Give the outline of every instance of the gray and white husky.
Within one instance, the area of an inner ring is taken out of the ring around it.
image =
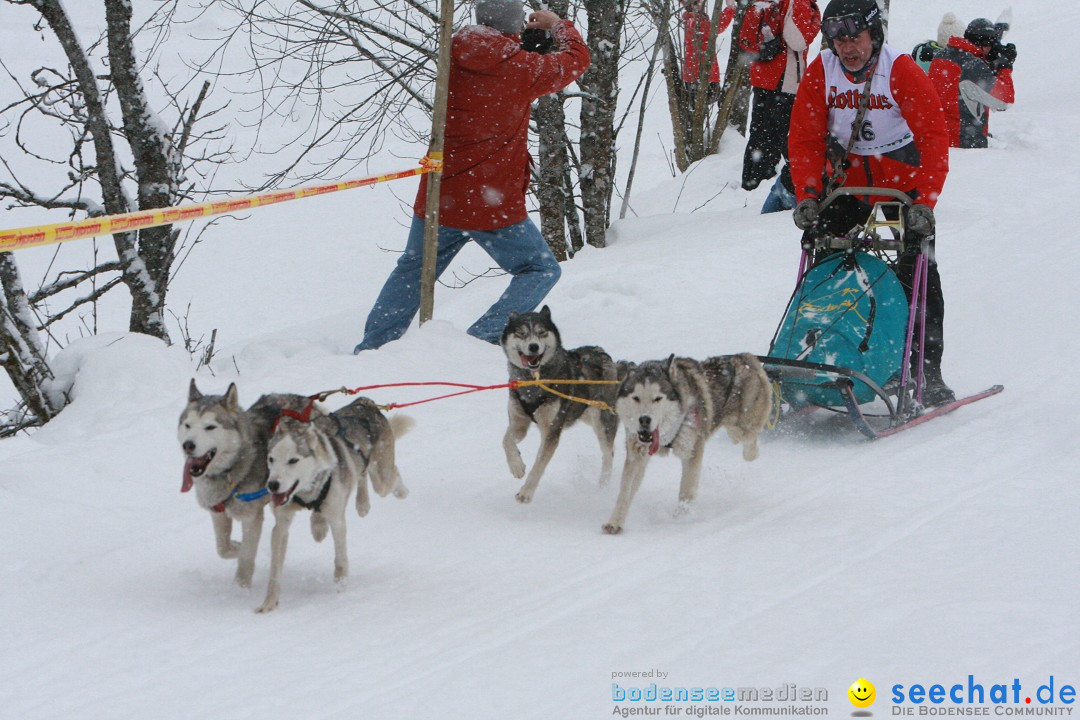
[[[642,481],[649,459],[655,454],[664,455],[670,451],[683,461],[679,500],[684,507],[696,498],[706,440],[719,428],[725,428],[734,444],[743,443],[743,458],[750,462],[758,456],[758,436],[767,423],[772,405],[772,387],[760,361],[751,353],[707,358],[702,362],[672,355],[665,361],[649,361],[630,368],[619,389],[616,410],[626,429],[626,458],[617,502],[610,520],[603,528],[604,533],[619,534],[624,527],[631,503]]]
[[[224,559],[238,558],[236,581],[242,587],[250,588],[267,499],[262,497],[246,500],[240,499],[247,494],[257,495],[265,486],[267,476],[266,451],[272,425],[283,409],[301,410],[308,401],[302,395],[272,394],[262,396],[246,411],[239,406],[237,387],[232,383],[224,395],[202,395],[193,379],[190,383],[188,401],[178,421],[178,439],[185,457],[181,492],[189,492],[194,486],[198,504],[211,513],[217,552]],[[241,524],[242,530],[240,543],[232,541],[232,526],[234,519]]]
[[[279,604],[281,575],[286,554],[290,526],[296,512],[302,509],[311,510],[311,530],[315,541],[322,542],[329,528],[333,536],[335,581],[343,581],[348,573],[345,518],[349,495],[356,488],[355,508],[362,518],[371,509],[366,479],[370,476],[374,490],[382,497],[390,493],[400,499],[409,495],[395,463],[395,440],[413,426],[412,420],[400,414],[388,420],[371,399],[361,397],[329,415],[315,414],[309,421],[293,412],[279,421],[269,441],[266,458],[269,468],[267,488],[271,494],[276,522],[271,535],[271,568],[266,598],[257,612],[269,612]]]
[[[540,312],[512,313],[502,334],[500,344],[507,358],[510,380],[599,380],[608,384],[567,384],[551,383],[551,388],[565,395],[599,403],[613,409],[617,390],[617,367],[608,354],[594,345],[568,350],[563,347],[558,329],[552,321],[550,309],[545,305]],[[601,446],[602,460],[600,483],[605,484],[611,477],[618,418],[611,410],[558,396],[538,386],[526,386],[509,390],[509,424],[503,439],[503,445],[510,471],[518,479],[525,477],[525,466],[518,448],[532,422],[540,429],[540,446],[531,470],[515,497],[521,504],[530,502],[540,480],[558,445],[562,431],[580,419],[593,427]]]

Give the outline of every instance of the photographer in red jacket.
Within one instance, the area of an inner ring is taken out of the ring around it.
[[[466,26],[454,34],[452,41],[443,171],[441,187],[436,275],[440,275],[469,240],[476,241],[512,279],[502,296],[467,330],[470,335],[497,345],[510,313],[534,310],[558,280],[561,270],[541,233],[527,215],[525,198],[528,186],[530,158],[527,146],[531,101],[567,87],[585,72],[590,63],[590,52],[573,24],[546,10],[531,12],[527,24],[520,0],[476,0],[476,25]],[[427,176],[422,177],[414,206],[414,215],[406,247],[367,318],[364,337],[353,352],[377,348],[403,335],[419,309]],[[549,32],[555,47],[541,54],[523,49],[520,35],[524,27]]]
[[[822,31],[828,45],[809,67],[794,102],[789,138],[791,173],[799,203],[794,212],[794,223],[805,232],[804,242],[824,234],[841,235],[866,222],[874,202],[890,198],[871,196],[842,196],[820,211],[827,174],[838,186],[891,188],[902,191],[914,200],[905,217],[910,249],[900,259],[897,275],[910,298],[918,241],[935,233],[934,208],[948,172],[948,138],[944,114],[928,77],[908,54],[885,43],[880,10],[875,0],[832,0],[823,14]],[[942,378],[944,300],[932,243],[929,256],[923,401],[926,405],[944,405],[956,398]]]
[[[969,22],[963,37],[951,37],[946,48],[936,54],[929,68],[929,76],[941,100],[949,128],[950,146],[965,148],[985,148],[988,144],[989,109],[1003,110],[1015,100],[1012,70],[1016,55],[1016,45],[1001,43],[1005,26],[981,17]]]

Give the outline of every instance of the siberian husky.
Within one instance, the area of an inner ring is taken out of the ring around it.
[[[671,451],[683,462],[679,496],[680,503],[685,506],[694,500],[698,489],[705,442],[720,427],[725,427],[733,443],[743,443],[743,458],[750,462],[758,456],[758,435],[766,425],[772,405],[772,387],[760,361],[751,353],[707,358],[701,362],[672,355],[665,361],[649,361],[631,368],[619,388],[616,410],[626,429],[626,458],[617,502],[610,520],[603,528],[604,533],[619,534],[624,527],[631,503],[641,483],[650,457]]]
[[[559,332],[551,319],[550,309],[545,305],[540,312],[512,313],[502,334],[500,344],[507,358],[510,380],[599,380],[607,384],[567,384],[551,383],[550,387],[563,394],[603,404],[597,407],[558,396],[538,386],[513,387],[509,392],[509,424],[503,439],[503,446],[511,473],[519,479],[525,476],[525,467],[518,446],[527,434],[530,423],[537,424],[541,434],[539,451],[527,478],[515,497],[522,504],[531,501],[538,484],[558,445],[562,431],[580,419],[592,426],[599,440],[602,452],[601,485],[609,481],[612,471],[614,442],[619,420],[613,412],[617,389],[617,366],[600,347],[588,346],[567,350],[562,346]]]
[[[181,492],[189,492],[194,486],[198,504],[211,513],[217,552],[224,559],[238,558],[236,581],[242,587],[250,588],[267,499],[262,492],[267,478],[266,450],[272,424],[284,409],[301,410],[308,399],[298,395],[278,394],[264,395],[246,411],[239,406],[236,384],[231,384],[224,395],[202,395],[193,379],[190,383],[188,401],[178,422],[178,439],[185,457]],[[233,519],[242,525],[241,541],[237,543],[231,539]]]
[[[388,421],[372,400],[362,397],[328,415],[316,415],[309,420],[296,413],[290,413],[279,421],[269,441],[266,458],[269,468],[267,488],[271,494],[276,522],[271,535],[271,568],[266,597],[258,612],[271,612],[279,603],[281,577],[291,522],[300,509],[311,510],[311,530],[315,541],[320,542],[332,531],[335,553],[335,581],[343,581],[348,574],[345,516],[349,494],[356,488],[355,510],[363,518],[371,508],[366,481],[369,475],[374,489],[381,497],[391,493],[399,499],[409,495],[395,463],[395,440],[413,426],[410,418],[398,415]]]

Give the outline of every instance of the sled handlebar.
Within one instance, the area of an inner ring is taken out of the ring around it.
[[[864,227],[853,235],[844,235],[836,237],[828,234],[814,238],[813,247],[819,250],[848,250],[853,249],[898,252],[904,252],[905,227],[904,220],[906,209],[912,206],[914,202],[910,196],[901,191],[889,188],[859,186],[857,187],[841,187],[830,193],[821,203],[819,212],[841,196],[878,196],[892,199],[876,201]],[[891,232],[891,237],[882,238],[878,231],[885,228]],[[890,215],[884,210],[890,206],[895,208],[895,215]]]
[[[845,237],[829,237],[816,240],[813,247],[820,250],[849,250],[849,249],[897,252],[902,252],[904,248],[903,241],[895,239],[872,239]]]
[[[903,204],[906,208],[910,206],[915,202],[907,194],[901,191],[889,188],[863,187],[840,187],[832,192],[821,202],[819,210],[823,210],[840,196],[863,196],[870,195],[891,197]]]

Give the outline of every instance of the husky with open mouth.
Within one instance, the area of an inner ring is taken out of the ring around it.
[[[309,420],[303,413],[289,413],[279,421],[269,441],[266,458],[269,468],[268,486],[276,520],[271,537],[271,569],[266,597],[258,612],[270,612],[278,606],[289,531],[294,515],[302,509],[311,510],[311,531],[315,540],[320,543],[331,531],[335,550],[335,580],[341,583],[348,575],[345,518],[349,495],[356,488],[355,506],[359,516],[364,517],[371,507],[366,480],[370,477],[374,491],[383,497],[391,493],[399,499],[409,495],[395,463],[395,441],[414,425],[410,418],[398,414],[388,420],[371,399],[361,397],[329,415],[315,412]]]
[[[240,407],[236,385],[232,383],[223,395],[203,395],[193,379],[190,383],[188,401],[178,421],[178,439],[185,457],[181,492],[188,492],[194,487],[199,505],[211,513],[217,552],[224,559],[238,558],[236,581],[242,587],[250,588],[267,499],[264,492],[267,476],[266,451],[272,425],[283,409],[303,410],[308,401],[304,396],[288,394],[270,394],[262,396],[247,411]],[[240,543],[232,541],[232,525],[234,520],[241,524],[242,530]]]
[[[671,452],[683,462],[679,497],[680,504],[687,505],[695,499],[699,483],[705,442],[721,426],[726,429],[733,443],[743,443],[742,458],[752,462],[758,455],[758,436],[767,423],[772,406],[772,386],[757,356],[748,353],[713,357],[700,362],[689,358],[671,356],[665,361],[649,361],[630,368],[619,388],[616,410],[626,429],[626,457],[619,494],[611,519],[602,528],[606,534],[618,534],[623,530],[631,503],[642,481],[648,461],[653,455]]]
[[[562,431],[580,419],[593,427],[601,446],[602,460],[600,484],[607,483],[612,473],[614,441],[618,428],[618,419],[613,411],[617,388],[617,366],[606,352],[594,345],[568,350],[563,347],[558,329],[552,321],[550,309],[546,305],[538,312],[512,313],[501,337],[501,346],[507,358],[510,380],[552,380],[549,387],[558,392],[578,399],[568,399],[537,386],[512,387],[509,392],[509,424],[504,436],[503,445],[510,471],[518,479],[525,477],[525,466],[517,445],[526,437],[530,424],[536,423],[541,435],[540,449],[527,478],[515,497],[521,504],[530,502],[540,480],[558,445]],[[599,381],[603,384],[558,384],[560,380]]]

